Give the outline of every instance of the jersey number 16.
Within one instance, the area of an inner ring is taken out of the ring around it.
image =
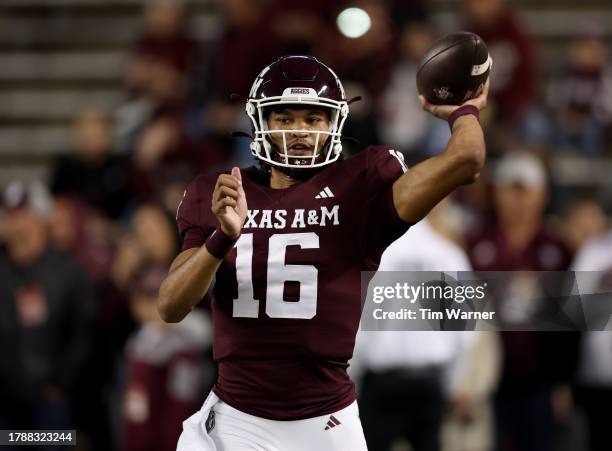
[[[269,240],[267,278],[266,304],[265,309],[267,315],[272,318],[312,319],[316,314],[318,273],[317,268],[312,265],[293,265],[285,264],[286,247],[298,244],[302,249],[319,249],[319,236],[314,232],[307,233],[283,234],[272,235]],[[236,244],[237,251],[236,264],[236,275],[238,286],[238,298],[233,300],[233,317],[252,318],[257,318],[259,310],[259,300],[255,299],[252,278],[253,244],[253,234],[242,234]],[[299,302],[287,302],[283,300],[284,284],[288,281],[297,281],[300,286]]]

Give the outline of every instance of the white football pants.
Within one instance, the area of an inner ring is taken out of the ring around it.
[[[244,413],[226,404],[211,392],[200,410],[183,422],[183,430],[177,445],[177,451],[324,451],[368,451],[359,417],[358,407],[356,402],[334,413],[302,420],[288,421],[278,421],[261,418]]]

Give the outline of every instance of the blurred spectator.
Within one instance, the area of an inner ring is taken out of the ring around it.
[[[106,116],[99,111],[83,111],[76,119],[73,126],[73,148],[71,153],[59,156],[55,161],[51,176],[51,190],[54,195],[61,195],[72,196],[82,200],[114,220],[120,216],[128,201],[128,176],[125,157],[112,153],[111,126]]]
[[[568,207],[564,211],[563,218],[562,231],[565,244],[570,249],[572,253],[576,253],[585,243],[605,233],[607,229],[607,219],[601,206],[594,198],[584,197],[569,203]]]
[[[492,396],[499,379],[501,353],[499,336],[493,332],[479,332],[474,334],[472,346],[464,357],[461,375],[457,380],[450,397],[447,415],[442,427],[442,451],[488,451],[493,449],[495,431],[493,427]]]
[[[202,150],[200,157],[200,167],[207,171],[216,168],[237,166],[246,167],[256,163],[250,148],[250,140],[233,138],[231,133],[238,130],[250,132],[252,125],[244,112],[244,104],[219,100],[210,102],[206,107],[204,120],[205,124],[204,134],[199,138],[197,147]]]
[[[220,150],[203,139],[209,131],[200,109],[189,105],[188,86],[184,77],[175,67],[162,60],[157,60],[152,63],[152,74],[147,93],[147,98],[149,103],[148,114],[137,120],[132,131],[123,130],[129,135],[124,136],[124,143],[131,155],[131,163],[130,184],[132,196],[139,201],[148,201],[157,197],[165,184],[177,180],[190,180],[199,172],[207,170],[218,162],[231,155],[230,146],[224,147]],[[224,127],[233,129],[237,112],[237,108],[233,107],[233,116],[222,116],[221,120],[227,120]],[[230,140],[227,133],[224,140]]]
[[[324,0],[271,0],[266,9],[266,15],[269,19],[269,25],[273,33],[282,46],[282,54],[311,54],[316,47],[321,37],[327,35],[328,30],[333,26],[337,9]]]
[[[557,79],[552,81],[548,95],[550,104],[553,110],[556,119],[554,136],[556,145],[565,148],[575,149],[586,155],[595,156],[601,151],[604,130],[612,121],[612,72],[609,66],[606,44],[601,38],[593,35],[576,38],[567,48],[567,66],[563,74]]]
[[[544,211],[547,199],[547,175],[542,163],[533,155],[519,152],[506,155],[497,165],[493,177],[496,220],[467,236],[468,250],[472,264],[477,271],[516,271],[503,284],[503,296],[508,299],[503,307],[511,309],[509,317],[519,325],[533,314],[536,306],[526,304],[525,299],[538,299],[537,290],[542,290],[536,277],[523,271],[565,271],[570,263],[570,254],[559,238],[544,225]],[[496,399],[497,435],[497,450],[552,451],[555,443],[555,421],[564,423],[571,408],[571,392],[568,387],[574,370],[578,339],[577,334],[548,332],[502,332],[503,360],[502,376]]]
[[[491,76],[490,106],[498,121],[505,123],[516,123],[534,99],[536,78],[535,49],[532,41],[516,17],[507,0],[464,0],[464,10],[468,29],[482,37],[487,45],[493,60],[493,66]]]
[[[216,98],[226,100],[231,93],[247,96],[254,78],[261,70],[275,59],[286,54],[318,54],[315,48],[316,44],[326,40],[334,24],[336,7],[323,0],[228,0],[221,3],[223,16],[225,20],[223,33],[220,40],[214,44],[215,50],[210,52],[211,80],[208,84],[210,93],[216,93]]]
[[[567,268],[570,261],[569,252],[559,239],[544,225],[544,213],[548,196],[546,171],[540,160],[532,154],[521,152],[504,156],[497,165],[493,175],[493,197],[495,212],[495,217],[493,221],[483,224],[481,228],[469,234],[467,244],[470,257],[475,270],[561,270]]]
[[[135,167],[143,171],[148,171],[152,170],[161,164],[162,160],[169,158],[171,154],[180,152],[180,142],[182,130],[179,118],[161,118],[149,124],[148,124],[139,136],[134,149],[133,160]]]
[[[115,118],[119,147],[122,153],[136,152],[137,166],[143,157],[140,150],[142,137],[148,130],[160,128],[159,123],[171,122],[177,126],[178,132],[173,135],[176,140],[181,137],[183,124],[188,111],[187,106],[188,83],[184,74],[170,62],[165,59],[152,55],[135,55],[136,64],[147,66],[141,70],[147,75],[138,89],[130,88],[128,83],[128,96],[124,104],[118,107],[115,113]],[[165,153],[176,152],[177,141],[170,142],[167,136],[163,135],[157,137],[159,150],[150,156],[144,156],[147,160],[156,162],[163,157]]]
[[[141,147],[137,142],[141,134],[146,133],[146,127],[152,127],[157,135],[163,134],[157,129],[168,128],[167,124],[159,125],[158,121],[170,118],[179,122],[178,129],[182,129],[188,101],[196,83],[200,83],[198,72],[202,55],[199,42],[190,35],[184,3],[180,0],[156,0],[145,4],[144,15],[145,29],[143,35],[137,40],[128,64],[124,84],[127,97],[125,103],[118,108],[115,114],[119,147],[123,152],[129,152],[135,147]],[[177,151],[167,142],[168,136],[157,136],[161,142],[153,156],[155,161],[166,153]],[[152,159],[150,154],[147,161]],[[139,155],[138,160],[143,157]]]
[[[588,421],[590,451],[600,451],[609,450],[611,445],[609,430],[608,412],[612,402],[612,332],[606,331],[585,333],[582,342],[579,364],[578,385],[576,396],[578,405],[584,410]],[[607,234],[594,239],[586,243],[580,250],[576,257],[572,270],[582,272],[577,274],[578,284],[582,293],[612,293],[612,231]]]
[[[53,209],[50,218],[50,240],[56,249],[72,256],[79,264],[87,274],[89,279],[96,284],[102,284],[106,282],[113,255],[114,229],[112,223],[95,210],[78,199],[60,196],[53,199]]]
[[[391,15],[392,19],[399,28],[401,28],[408,23],[416,21],[423,21],[428,19],[430,11],[429,10],[429,0],[388,0],[387,2],[390,7]]]
[[[189,180],[194,174],[203,170],[198,159],[203,156],[200,152],[204,153],[206,149],[196,149],[188,139],[185,133],[185,116],[177,111],[177,114],[159,117],[153,120],[142,129],[136,140],[132,151],[131,160],[130,186],[132,194],[132,198],[140,202],[154,200],[159,194],[165,184],[178,179]]]
[[[222,169],[236,165],[243,167],[254,163],[248,140],[232,138],[232,132],[239,130],[250,132],[250,126],[244,113],[244,105],[219,100],[210,102],[203,111],[189,113],[177,110],[174,114],[162,114],[145,125],[136,136],[131,157],[130,185],[133,201],[140,202],[162,200],[166,198],[166,188],[181,185],[181,195],[187,182],[199,173]]]
[[[462,450],[465,444],[470,451],[488,450],[492,444],[492,417],[489,404],[489,397],[496,380],[497,368],[497,337],[493,334],[463,332],[405,331],[368,331],[358,332],[355,352],[351,366],[365,369],[360,392],[360,411],[365,436],[370,450],[390,450],[400,438],[408,440],[415,451]],[[464,252],[436,231],[441,224],[434,224],[425,218],[385,250],[378,271],[446,271],[452,274],[458,271],[469,271],[471,267]],[[440,443],[442,425],[447,411],[451,411],[444,429],[445,443]],[[439,212],[431,218],[441,219],[444,214]],[[473,353],[479,349],[478,359]],[[442,204],[438,210],[447,208]]]
[[[210,67],[212,71],[208,85],[209,93],[215,93],[221,99],[226,99],[233,93],[247,97],[254,77],[277,57],[283,54],[282,43],[275,39],[273,31],[269,24],[270,19],[267,10],[270,0],[228,0],[221,3],[223,16],[225,20],[224,29],[219,41],[214,43],[214,49],[210,53]]]
[[[154,113],[155,117],[176,115],[182,111],[185,105],[189,86],[185,77],[178,68],[173,65],[163,58],[154,58],[150,68],[150,80],[147,89],[147,93],[151,100],[154,107]]]
[[[147,55],[133,54],[130,58],[124,75],[123,88],[125,96],[121,104],[117,106],[113,114],[113,119],[115,127],[115,133],[118,151],[122,154],[129,153],[138,134],[144,125],[152,118],[155,108],[154,100],[149,93],[150,75],[154,70],[155,59]]]
[[[404,154],[418,152],[425,156],[439,153],[448,140],[450,133],[447,124],[422,111],[418,98],[419,94],[415,82],[420,60],[434,41],[435,33],[431,25],[426,22],[405,24],[400,36],[398,54],[399,58],[391,70],[390,82],[385,88],[380,98],[377,114],[377,124],[382,141],[401,150]]]
[[[203,359],[205,349],[210,345],[212,332],[209,318],[199,310],[192,312],[180,323],[170,325],[163,322],[159,317],[156,306],[159,285],[167,273],[168,266],[149,266],[135,277],[130,290],[130,307],[133,316],[140,326],[136,333],[130,338],[126,348],[127,380],[123,398],[122,451],[174,451],[182,428],[182,422],[196,410],[204,400],[207,369]]]
[[[0,252],[0,342],[0,389],[1,393],[0,422],[2,429],[72,429],[71,404],[74,399],[74,390],[90,345],[90,332],[95,310],[94,292],[85,275],[71,258],[52,249],[48,241],[48,218],[50,203],[43,185],[26,185],[15,181],[8,186],[4,194],[4,203],[8,211],[6,217],[6,248]]]
[[[72,256],[93,282],[98,300],[97,316],[91,330],[92,339],[90,351],[84,363],[82,375],[76,386],[76,394],[74,424],[79,431],[79,444],[88,443],[88,449],[99,451],[107,451],[111,448],[110,403],[107,395],[112,391],[116,367],[117,354],[122,351],[128,330],[132,327],[128,314],[125,301],[110,281],[109,273],[114,254],[114,227],[106,218],[80,201],[59,196],[55,201],[50,223],[50,238],[56,249]]]
[[[153,204],[147,204],[138,208],[134,213],[131,220],[131,231],[120,240],[115,260],[112,267],[111,276],[116,286],[124,291],[128,290],[130,281],[144,268],[151,265],[169,265],[176,254],[178,249],[177,238],[173,223],[160,206]]]
[[[199,52],[199,46],[195,38],[191,36],[186,20],[187,16],[183,0],[155,0],[145,3],[144,17],[145,21],[145,32],[136,43],[134,53],[138,56],[142,55],[149,58],[167,63],[173,67],[181,74],[188,74],[198,62]]]

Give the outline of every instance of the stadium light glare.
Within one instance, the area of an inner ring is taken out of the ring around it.
[[[371,27],[371,19],[367,12],[360,8],[351,7],[344,10],[337,16],[337,25],[341,33],[346,37],[355,39],[360,37],[367,33]]]

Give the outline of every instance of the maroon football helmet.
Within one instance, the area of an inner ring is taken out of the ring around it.
[[[344,123],[348,115],[349,109],[343,86],[334,72],[327,66],[312,56],[291,55],[279,58],[261,71],[252,86],[246,106],[246,112],[252,122],[254,133],[254,140],[251,144],[251,149],[255,157],[267,163],[281,168],[302,169],[318,168],[334,162],[338,159],[342,151],[341,134]],[[268,129],[267,112],[271,108],[281,105],[306,108],[310,105],[330,111],[330,126],[328,131],[298,130],[272,130]],[[316,134],[313,156],[300,156],[288,154],[286,133],[297,132]],[[270,137],[272,133],[283,134],[283,148],[273,145]],[[319,146],[321,135],[328,135],[326,146]]]

